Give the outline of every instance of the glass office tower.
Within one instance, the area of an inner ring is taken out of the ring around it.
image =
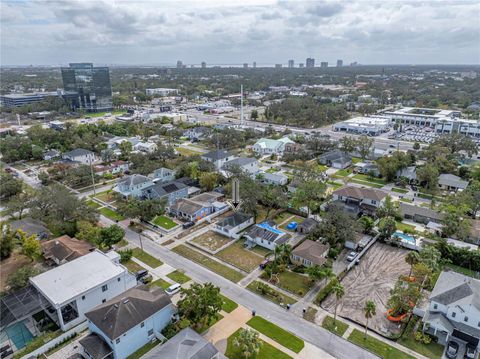
[[[88,112],[99,112],[112,110],[112,94],[111,85],[108,67],[93,67],[93,63],[72,63],[67,67],[61,68],[64,88],[64,96],[70,104],[72,110],[83,109]]]

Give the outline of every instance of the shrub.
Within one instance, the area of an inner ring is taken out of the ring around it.
[[[339,249],[337,248],[331,247],[333,248],[330,248],[328,252],[327,257],[332,259],[336,259],[339,253]]]
[[[176,335],[178,331],[176,325],[172,323],[170,323],[161,331],[162,335],[166,337],[168,339],[170,339]]]
[[[335,283],[335,278],[332,278],[328,284],[320,290],[316,297],[315,302],[318,305],[320,305],[323,300],[330,294]]]
[[[120,256],[120,262],[123,263],[127,262],[128,261],[132,258],[133,254],[133,253],[132,249],[128,249],[124,250],[118,251],[118,253]]]

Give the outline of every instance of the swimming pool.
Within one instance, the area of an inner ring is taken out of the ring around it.
[[[1,336],[11,340],[17,349],[22,349],[29,342],[34,338],[31,332],[27,328],[25,324],[26,320],[21,322],[16,323],[8,327],[3,331]]]
[[[401,239],[403,241],[407,242],[411,244],[416,245],[416,239],[412,236],[399,231],[396,231],[393,235],[393,237],[397,237]]]

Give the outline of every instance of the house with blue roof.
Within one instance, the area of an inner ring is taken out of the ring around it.
[[[248,231],[244,236],[246,240],[246,244],[250,247],[254,247],[256,245],[266,248],[270,250],[274,250],[276,246],[281,244],[288,243],[291,237],[287,233],[282,231],[278,229],[276,223],[272,221],[267,221],[257,224],[252,227]]]

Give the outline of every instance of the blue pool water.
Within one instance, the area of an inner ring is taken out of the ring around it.
[[[23,322],[19,322],[12,325],[5,329],[5,331],[8,337],[14,344],[18,349],[22,349],[29,342],[33,339],[33,335],[31,333],[27,328]]]
[[[281,231],[270,226],[267,222],[264,222],[257,225],[257,226],[265,229],[269,231],[280,235],[284,233],[284,232]]]
[[[394,233],[393,236],[400,238],[405,241],[410,243],[414,245],[416,245],[416,241],[414,237],[410,235],[398,231]]]

